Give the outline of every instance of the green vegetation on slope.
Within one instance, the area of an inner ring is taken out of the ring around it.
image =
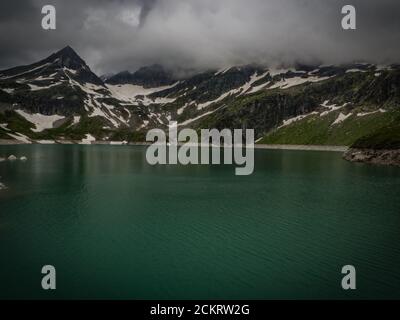
[[[334,111],[325,116],[321,116],[317,114],[310,115],[303,119],[294,122],[286,126],[273,130],[257,143],[264,144],[282,144],[323,145],[341,145],[350,146],[356,141],[377,131],[392,127],[395,128],[395,124],[398,123],[399,116],[399,112],[388,112],[382,113],[378,112],[369,115],[357,116],[355,111],[349,118],[337,124],[333,124],[341,111]],[[396,129],[385,130],[388,135]]]
[[[135,131],[129,128],[113,129],[106,129],[110,124],[107,120],[99,116],[93,117],[89,117],[85,115],[81,116],[79,123],[73,125],[73,117],[68,117],[64,123],[56,128],[48,129],[38,132],[34,132],[30,129],[35,129],[35,125],[31,123],[14,111],[10,110],[0,114],[0,123],[8,123],[8,127],[10,131],[0,128],[0,139],[14,139],[6,133],[21,133],[35,140],[56,140],[61,138],[68,140],[81,140],[89,133],[96,137],[96,139],[101,140],[108,138],[104,141],[117,141],[140,142],[145,140],[145,132]]]
[[[24,134],[30,134],[33,132],[30,130],[35,128],[35,125],[31,123],[14,111],[8,110],[6,110],[6,111],[2,113],[0,111],[0,123],[8,123],[7,127],[10,131],[11,132],[18,132]],[[6,132],[5,130],[4,133]]]
[[[351,146],[352,148],[367,149],[400,149],[400,117],[397,122],[398,123],[393,123],[388,126],[383,127],[370,134],[360,138],[354,142]]]

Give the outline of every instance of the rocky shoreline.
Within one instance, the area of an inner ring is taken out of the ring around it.
[[[363,149],[351,148],[343,154],[343,158],[348,161],[353,162],[359,162],[372,164],[383,165],[400,166],[400,149],[392,149],[394,150],[386,149],[379,150],[377,149]]]

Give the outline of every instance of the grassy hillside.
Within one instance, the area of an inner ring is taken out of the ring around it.
[[[400,149],[400,118],[396,123],[392,123],[391,125],[383,127],[370,134],[360,138],[353,143],[351,147],[356,148],[364,149],[362,148],[375,149]]]
[[[351,146],[357,141],[361,144],[367,145],[374,142],[382,141],[392,136],[395,141],[399,134],[400,130],[399,124],[400,112],[390,111],[382,113],[378,112],[367,115],[359,116],[353,111],[351,116],[339,123],[333,124],[341,112],[345,114],[342,110],[331,112],[324,116],[317,114],[313,114],[285,126],[279,128],[272,131],[259,141],[260,144],[302,144],[306,145],[310,144],[321,145],[338,145]],[[362,140],[365,137],[370,138]]]

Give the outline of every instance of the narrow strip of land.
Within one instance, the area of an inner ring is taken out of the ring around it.
[[[24,142],[18,140],[10,139],[0,139],[0,145],[10,145],[25,144]]]
[[[298,145],[276,144],[257,144],[256,143],[255,148],[260,149],[271,149],[292,150],[296,150],[317,151],[323,151],[340,152],[344,152],[348,150],[348,146],[342,146],[320,145]]]
[[[319,151],[344,152],[346,152],[349,148],[346,146],[317,145],[299,145],[277,144],[255,144],[255,149],[269,149],[292,150]],[[24,142],[18,140],[8,139],[0,139],[0,145],[7,145],[24,144]],[[75,141],[69,140],[61,141],[57,140],[53,143],[62,144],[78,144],[82,141]],[[115,142],[103,141],[94,141],[89,144],[101,144],[105,145],[112,144],[116,144]],[[150,142],[132,142],[126,144],[131,145],[139,145],[143,146],[150,145]],[[121,145],[126,145],[125,143]],[[32,142],[35,143],[35,141]]]

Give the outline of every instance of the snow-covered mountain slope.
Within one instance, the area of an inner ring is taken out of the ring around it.
[[[0,71],[0,138],[18,138],[25,140],[40,140],[55,139],[78,140],[87,139],[128,141],[143,140],[147,130],[156,127],[166,128],[169,121],[175,120],[182,126],[197,128],[218,127],[239,128],[246,127],[255,129],[258,138],[277,128],[291,124],[315,112],[328,113],[345,104],[347,109],[353,108],[361,114],[365,113],[378,115],[377,109],[393,110],[399,107],[399,66],[377,66],[366,64],[355,64],[344,66],[298,66],[290,68],[270,68],[252,65],[238,66],[204,72],[179,80],[159,66],[144,67],[133,73],[125,72],[98,78],[72,48],[67,47],[34,64]]]
[[[96,122],[95,127],[99,129],[107,129],[114,130],[122,128],[140,127],[145,121],[149,121],[146,111],[138,107],[135,97],[140,91],[126,99],[123,90],[118,90],[119,86],[107,86],[101,79],[96,76],[72,48],[67,47],[53,54],[47,58],[31,65],[13,68],[0,72],[0,97],[1,101],[0,112],[13,111],[33,125],[30,131],[35,132],[41,132],[46,129],[54,129],[71,122],[68,127],[79,127],[80,122],[76,119],[84,119],[88,122]],[[51,124],[48,119],[56,119]],[[141,102],[141,96],[136,99]],[[142,93],[147,94],[146,90]]]

